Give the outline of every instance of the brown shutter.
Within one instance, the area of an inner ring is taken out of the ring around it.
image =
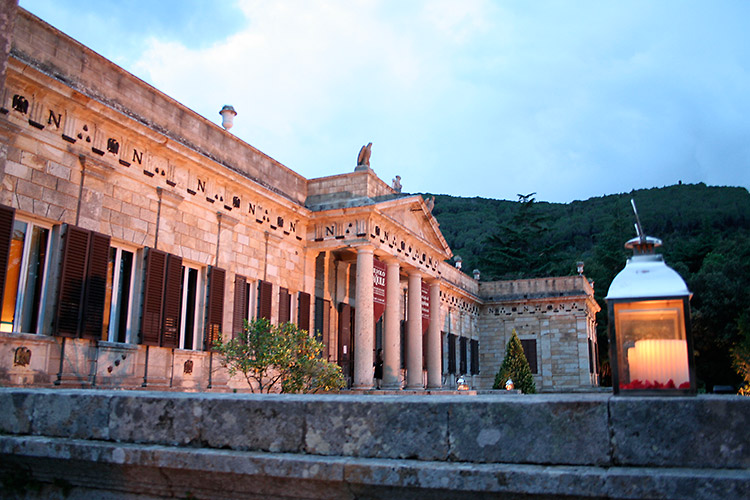
[[[248,301],[247,294],[247,281],[245,277],[240,275],[235,275],[234,298],[233,321],[233,338],[236,338],[244,333],[244,320],[248,319],[247,316],[247,305]]]
[[[14,218],[15,209],[0,204],[0,316],[2,311],[5,284],[11,243],[13,234]]]
[[[281,324],[286,323],[290,321],[290,315],[291,297],[287,289],[283,287],[279,289],[279,304],[278,323]]]
[[[223,319],[223,309],[225,289],[225,284],[226,270],[215,267],[209,267],[208,276],[208,293],[205,344],[206,351],[213,349],[214,342],[221,339],[221,334]]]
[[[183,274],[182,261],[181,257],[170,254],[168,254],[166,261],[166,269],[164,281],[162,323],[160,345],[164,347],[175,348],[179,348],[179,336],[181,309],[182,287],[182,278]]]
[[[88,263],[86,275],[81,334],[82,338],[95,339],[101,339],[104,315],[110,243],[110,237],[96,232],[90,232]]]
[[[159,346],[160,340],[164,282],[165,278],[167,253],[148,247],[146,257],[144,283],[143,304],[141,322],[141,342],[145,345]]]
[[[299,328],[308,331],[310,330],[310,314],[311,298],[309,293],[303,292],[299,292],[298,303],[298,316],[297,323]]]
[[[258,318],[264,318],[270,321],[271,320],[272,306],[272,283],[261,280],[259,281],[258,298]]]
[[[55,327],[56,335],[67,337],[78,337],[81,314],[83,310],[84,290],[84,285],[86,277],[86,266],[89,253],[90,231],[73,226],[65,225],[61,260],[60,283]]]

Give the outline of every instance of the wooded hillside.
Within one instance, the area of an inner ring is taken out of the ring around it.
[[[560,204],[534,201],[534,194],[519,196],[519,201],[510,201],[437,195],[433,212],[445,237],[455,254],[463,258],[463,270],[471,275],[472,269],[479,269],[483,280],[575,275],[577,261],[585,262],[585,275],[595,283],[596,298],[602,307],[598,322],[601,360],[608,359],[606,336],[607,318],[604,297],[614,276],[623,268],[630,252],[625,250],[624,243],[635,236],[635,220],[630,203],[631,198],[635,200],[645,233],[661,239],[664,245],[656,251],[663,254],[668,265],[681,274],[694,294],[691,304],[699,383],[709,391],[715,384],[740,386],[741,380],[732,364],[732,350],[750,349],[750,193],[744,188],[681,184]]]

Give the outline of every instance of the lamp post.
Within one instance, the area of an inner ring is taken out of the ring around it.
[[[609,314],[610,354],[614,394],[628,395],[663,394],[695,394],[696,389],[689,302],[691,294],[680,275],[665,264],[661,255],[654,253],[654,248],[662,244],[659,239],[643,235],[639,220],[637,226],[639,236],[628,241],[625,246],[633,250],[634,254],[627,262],[625,268],[613,279],[606,298]]]

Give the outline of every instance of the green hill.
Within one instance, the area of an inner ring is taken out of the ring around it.
[[[434,214],[454,254],[462,257],[464,272],[480,269],[483,280],[575,275],[577,261],[585,262],[585,275],[595,283],[596,297],[603,309],[598,318],[602,360],[608,359],[606,336],[607,318],[604,297],[614,276],[622,269],[629,254],[622,245],[635,235],[631,198],[635,200],[645,233],[663,240],[660,250],[668,264],[682,275],[694,295],[691,302],[699,384],[710,390],[715,384],[739,386],[741,380],[732,366],[731,350],[743,342],[750,344],[750,193],[744,188],[681,184],[601,197],[564,204],[537,202],[532,196],[513,201],[435,195]]]

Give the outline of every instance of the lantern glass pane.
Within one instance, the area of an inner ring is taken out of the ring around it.
[[[690,383],[683,303],[682,299],[670,299],[619,303],[614,305],[618,363],[618,374],[620,389],[626,390],[641,389],[690,389]]]

